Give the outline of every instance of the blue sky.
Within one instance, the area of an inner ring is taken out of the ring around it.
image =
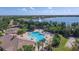
[[[79,7],[0,7],[0,15],[79,15]]]

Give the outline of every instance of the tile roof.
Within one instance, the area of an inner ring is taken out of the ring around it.
[[[34,45],[36,43],[34,42],[29,40],[25,40],[17,38],[17,37],[12,40],[10,40],[14,37],[13,36],[8,34],[9,35],[7,35],[0,37],[0,41],[2,41],[2,44],[0,46],[4,48],[5,50],[10,51],[15,51],[19,48],[20,48],[24,45]]]

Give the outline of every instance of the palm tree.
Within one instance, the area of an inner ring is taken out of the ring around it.
[[[36,42],[36,50],[38,50],[39,52],[40,42]]]

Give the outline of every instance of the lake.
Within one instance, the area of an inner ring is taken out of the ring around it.
[[[67,24],[71,24],[75,22],[75,23],[78,22],[79,24],[79,17],[53,17],[51,18],[44,18],[40,19],[42,18],[35,19],[31,19],[34,21],[47,22],[51,22],[49,21],[56,22],[60,22],[58,23],[65,22]]]

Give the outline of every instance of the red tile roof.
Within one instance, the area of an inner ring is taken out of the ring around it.
[[[8,34],[9,35],[7,35],[0,37],[0,41],[2,41],[2,44],[0,46],[2,47],[6,50],[10,51],[14,51],[18,49],[19,48],[20,48],[24,45],[34,45],[36,43],[34,41],[21,39],[17,38],[15,38],[12,40],[10,40],[14,37],[13,36]]]
[[[34,45],[35,43],[35,42],[30,40],[26,40],[18,39],[18,48],[20,48],[24,45]]]

